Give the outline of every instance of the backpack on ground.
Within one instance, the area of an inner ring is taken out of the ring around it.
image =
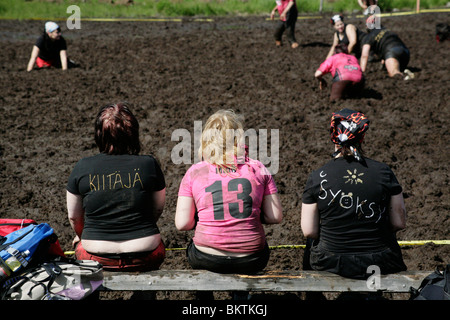
[[[411,287],[411,300],[450,300],[450,263],[445,268],[441,266],[436,268],[436,270],[425,278],[417,289]]]
[[[21,274],[6,280],[0,288],[1,300],[79,300],[83,299],[94,292],[103,282],[103,272],[102,265],[96,261],[88,260],[79,260],[68,258],[59,257],[49,261],[43,262],[32,268],[27,269]]]
[[[3,236],[3,237],[15,231],[23,228],[28,226],[32,224],[37,224],[35,220],[31,219],[0,219],[0,237]]]
[[[2,238],[11,233],[18,230],[29,226],[30,225],[36,225],[38,224],[35,220],[31,219],[17,219],[11,218],[9,219],[0,219],[0,244]],[[65,256],[64,252],[61,247],[58,238],[56,241],[50,243],[49,251],[49,255],[58,256]]]
[[[25,268],[39,262],[40,260],[48,258],[49,254],[49,248],[51,244],[56,242],[57,237],[52,228],[46,223],[40,224],[31,224],[25,227],[12,232],[4,236],[0,236],[0,282],[20,272]]]

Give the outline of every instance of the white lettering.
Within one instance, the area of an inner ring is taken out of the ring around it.
[[[71,5],[67,7],[66,13],[74,13],[67,19],[66,24],[66,25],[69,30],[76,29],[81,29],[81,22],[80,15],[81,17],[81,12],[80,8],[76,5]]]
[[[214,317],[216,311],[216,307],[205,307],[199,306],[201,307],[194,306],[191,304],[189,304],[189,307],[183,307],[182,312],[183,315],[209,315],[210,317]]]
[[[370,265],[367,269],[367,273],[370,273],[371,275],[366,281],[367,288],[373,290],[379,290],[381,287],[381,278],[380,276],[381,272],[379,266],[375,265]]]

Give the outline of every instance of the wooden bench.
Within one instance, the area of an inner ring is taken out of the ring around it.
[[[406,293],[410,292],[410,287],[418,288],[421,282],[432,271],[408,271],[395,274],[377,276],[373,275],[367,280],[357,280],[345,278],[328,272],[306,271],[287,271],[269,272],[253,275],[229,274],[220,274],[202,270],[159,270],[141,273],[104,272],[104,281],[100,290],[113,291],[140,291],[238,291],[261,292],[309,292],[313,291],[328,292],[378,292]]]

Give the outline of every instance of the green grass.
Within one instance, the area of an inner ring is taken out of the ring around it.
[[[45,0],[0,0],[0,19],[35,19],[46,18],[61,19],[68,18],[72,13],[67,13],[68,6],[76,5],[80,8],[81,18],[137,18],[160,17],[203,16],[245,15],[268,15],[275,4],[275,0],[134,0],[134,5],[113,5],[95,0],[78,1],[74,0],[61,0],[54,2],[49,2]],[[331,2],[324,0],[323,12],[350,12],[360,9],[356,0],[338,0]],[[379,0],[379,5],[383,12],[390,11],[395,8],[402,10],[415,10],[416,0]],[[319,0],[297,0],[300,13],[317,13],[319,9]],[[425,9],[445,6],[449,0],[421,0],[421,8]]]

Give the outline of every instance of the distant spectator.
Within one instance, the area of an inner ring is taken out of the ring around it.
[[[276,5],[271,13],[271,19],[274,20],[275,12],[278,11],[280,17],[280,21],[278,23],[274,34],[277,46],[282,46],[282,36],[285,30],[287,30],[287,37],[290,44],[293,49],[298,48],[298,43],[295,36],[295,27],[298,17],[298,10],[296,0],[276,0]]]
[[[315,77],[319,80],[319,88],[322,90],[326,85],[326,81],[322,78],[326,73],[331,73],[332,77],[332,84],[330,96],[330,101],[334,101],[358,94],[364,88],[364,78],[356,57],[348,54],[347,47],[344,43],[340,43],[335,48],[335,54],[330,57],[323,62],[315,73]]]
[[[77,65],[67,57],[67,45],[65,40],[62,36],[60,27],[54,22],[48,20],[45,25],[43,34],[38,39],[33,47],[30,59],[27,66],[27,71],[31,71],[33,69],[35,62],[38,68],[44,68],[53,67],[60,68],[64,71]]]

